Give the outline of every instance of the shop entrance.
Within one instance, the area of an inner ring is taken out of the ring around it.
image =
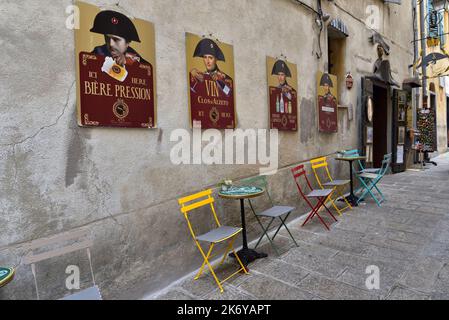
[[[388,153],[388,108],[388,89],[380,86],[374,85],[373,88],[373,100],[374,104],[373,113],[373,166],[377,168],[381,167],[384,155]]]

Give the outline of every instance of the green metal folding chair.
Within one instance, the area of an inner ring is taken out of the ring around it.
[[[375,174],[380,172],[382,168],[363,168],[363,166],[362,165],[362,170],[358,173],[375,173]],[[391,153],[384,155],[384,160],[392,162],[392,155]],[[389,173],[391,166],[389,166],[386,173],[385,174]]]
[[[358,148],[353,150],[345,151],[343,154],[344,157],[359,157],[360,155]],[[360,170],[356,170],[358,169],[354,168],[354,164],[353,163],[353,168],[354,172],[359,172],[365,169],[363,164],[359,159],[357,162],[359,166]]]
[[[259,187],[265,189],[269,204],[269,208],[261,212],[256,212],[253,202],[249,198],[249,203],[252,211],[258,223],[262,229],[263,233],[257,243],[254,249],[258,249],[257,248],[265,237],[267,238],[277,255],[279,255],[279,251],[274,241],[277,236],[282,229],[284,227],[293,241],[296,246],[299,246],[288,227],[286,223],[291,214],[296,208],[289,206],[276,206],[268,190],[268,184],[265,176],[258,176],[258,177],[247,179],[241,182],[242,184],[254,186]],[[280,224],[275,233],[273,237],[269,237],[269,232],[275,228],[271,228],[276,220],[280,220]],[[265,227],[262,221],[263,217],[269,219],[268,223]]]
[[[359,169],[353,168],[355,173],[356,171],[358,174],[365,173],[377,173],[382,169],[380,168],[366,168],[360,159],[357,163],[359,167]],[[360,155],[358,149],[354,149],[354,150],[345,151],[342,156],[348,157],[352,157],[350,156],[356,157]],[[384,160],[392,160],[392,154],[390,153],[391,154],[387,154],[384,156]]]
[[[357,176],[362,186],[362,192],[359,198],[358,203],[365,201],[366,197],[371,196],[375,200],[376,204],[380,207],[385,200],[385,198],[383,194],[377,185],[382,179],[385,175],[390,167],[391,163],[391,159],[384,159],[382,162],[382,166],[377,173],[362,173]],[[377,198],[373,191],[376,190],[380,196],[380,199]]]

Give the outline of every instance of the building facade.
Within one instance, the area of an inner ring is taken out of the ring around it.
[[[33,299],[37,296],[31,267],[24,262],[31,241],[88,228],[93,241],[91,256],[95,278],[105,298],[138,298],[162,288],[195,270],[201,262],[177,203],[178,198],[216,185],[224,178],[237,181],[259,174],[260,165],[174,165],[170,156],[175,143],[169,139],[173,130],[184,129],[190,131],[186,77],[185,34],[211,35],[234,47],[237,129],[269,129],[266,58],[283,55],[298,68],[298,131],[279,133],[279,171],[268,177],[270,190],[276,202],[296,206],[295,217],[303,216],[307,209],[299,198],[290,171],[290,167],[320,156],[333,156],[338,151],[358,148],[372,153],[372,164],[376,164],[383,154],[395,151],[394,116],[394,82],[401,89],[404,80],[413,76],[411,68],[414,58],[412,1],[404,1],[400,4],[379,0],[348,0],[322,1],[321,13],[317,1],[267,0],[222,1],[218,0],[173,0],[121,1],[118,7],[113,1],[88,0],[91,4],[101,5],[154,23],[156,38],[158,129],[99,129],[78,127],[76,112],[76,70],[74,52],[74,31],[66,27],[72,1],[29,0],[25,3],[1,2],[0,9],[7,13],[0,23],[6,62],[0,88],[1,112],[0,163],[0,265],[17,265],[17,279],[0,292],[0,299],[13,298]],[[80,266],[82,287],[90,282],[89,263],[85,255],[73,253],[36,265],[35,271],[42,298],[58,298],[68,293],[66,284],[68,265]],[[319,132],[317,76],[318,72],[330,72],[338,77],[338,133]],[[240,225],[238,203],[216,199],[220,217],[225,224]],[[343,178],[349,175],[347,165],[331,162],[333,175]],[[374,119],[367,122],[367,100],[373,97]],[[259,228],[251,218],[249,229],[251,239],[259,236]],[[202,218],[198,220],[200,229],[207,229],[208,224]],[[372,141],[366,132],[374,120]],[[441,128],[445,129],[446,120],[441,120]],[[349,83],[351,73],[353,81],[352,88]]]
[[[447,53],[449,49],[448,36],[448,22],[447,1],[439,1],[427,0],[420,2],[417,6],[417,35],[415,39],[416,48],[419,53],[418,58],[419,65],[416,71],[419,73],[424,87],[419,91],[421,101],[425,101],[419,107],[430,108],[434,114],[434,124],[433,151],[440,153],[446,152],[448,148],[448,90],[447,83],[448,79],[447,75],[448,59]],[[422,61],[426,56],[430,59],[430,63],[424,65],[424,70]],[[433,61],[433,57],[441,57],[444,59]],[[418,119],[419,117],[419,108],[418,109]]]

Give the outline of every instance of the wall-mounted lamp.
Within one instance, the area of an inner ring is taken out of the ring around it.
[[[330,15],[326,13],[324,13],[322,9],[322,5],[321,0],[317,0],[318,13],[318,17],[321,21],[322,22],[321,25],[321,27],[323,22],[327,22],[330,18]],[[334,1],[332,0],[327,0],[330,1]]]
[[[302,6],[315,13],[316,15],[315,22],[318,27],[319,31],[319,39],[321,39],[321,35],[323,30],[324,24],[325,23],[330,20],[331,16],[328,14],[323,12],[321,0],[317,0],[317,9],[315,9],[301,0],[292,0],[293,2]],[[320,59],[322,55],[321,44],[320,40],[318,42],[319,47],[319,51],[320,52],[316,53],[318,59]],[[333,0],[332,0],[328,0],[326,1],[333,2]]]

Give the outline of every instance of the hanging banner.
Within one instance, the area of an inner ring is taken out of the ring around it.
[[[206,129],[234,129],[236,125],[235,102],[234,67],[234,61],[233,48],[231,45],[219,42],[215,40],[198,36],[190,33],[186,33],[186,46],[187,64],[189,103],[191,122],[191,126]]]
[[[337,77],[333,75],[326,73],[319,72],[317,77],[318,97],[318,106],[319,108],[318,112],[319,116],[319,131],[326,133],[338,133],[338,102],[337,98],[338,94],[337,87]]]
[[[267,57],[268,89],[269,87],[269,102],[270,128],[285,131],[298,131],[298,85],[297,81],[298,77],[297,70],[297,66],[285,60],[277,59],[271,57]]]
[[[96,6],[81,2],[75,3],[80,11],[80,28],[75,31],[75,39],[77,74],[77,87],[78,97],[77,101],[78,121],[79,126],[108,127],[147,128],[156,128],[156,105],[155,48],[155,31],[152,23],[138,19],[132,19],[121,13],[109,10],[101,10]]]

